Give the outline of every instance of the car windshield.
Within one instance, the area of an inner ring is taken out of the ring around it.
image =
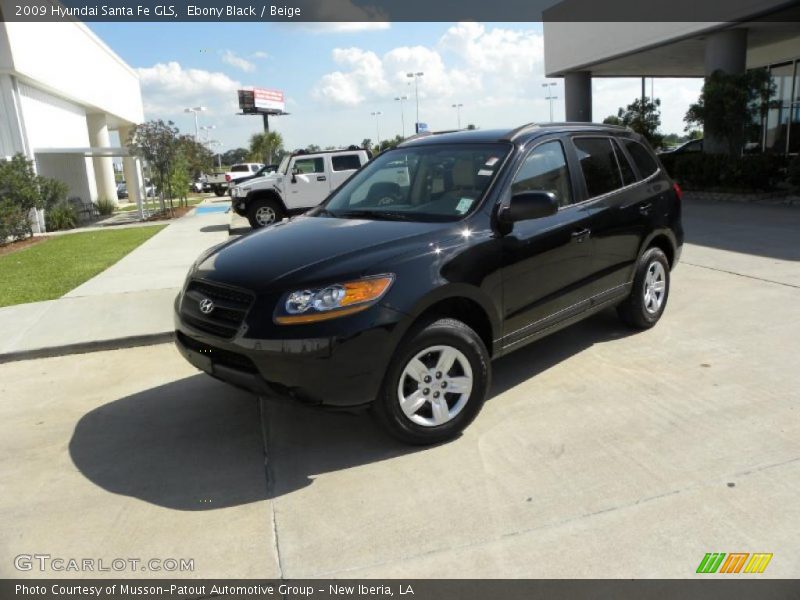
[[[233,165],[231,168],[231,172],[248,172],[250,169],[248,165]]]
[[[286,155],[282,160],[277,170],[278,173],[286,174],[287,172],[289,162],[291,157],[290,155]]]
[[[414,146],[388,151],[377,157],[332,195],[328,202],[310,214],[346,218],[364,218],[427,221],[448,221],[460,219],[478,206],[511,148],[508,144],[438,144]]]

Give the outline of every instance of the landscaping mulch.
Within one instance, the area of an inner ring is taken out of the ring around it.
[[[25,239],[16,241],[6,244],[0,246],[0,256],[13,253],[37,244],[46,240],[48,238],[42,237],[30,237]]]

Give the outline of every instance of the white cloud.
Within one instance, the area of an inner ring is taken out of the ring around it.
[[[262,60],[269,58],[269,54],[265,52],[261,51],[257,51],[250,54],[251,58]]]
[[[252,72],[256,69],[256,65],[250,61],[244,58],[239,56],[231,50],[226,50],[222,52],[221,61],[245,72]]]
[[[332,56],[340,69],[322,77],[312,92],[317,99],[344,106],[357,106],[365,102],[377,101],[409,90],[407,72],[424,72],[420,85],[420,98],[464,100],[468,97],[477,99],[473,102],[494,105],[516,101],[528,95],[533,85],[543,79],[543,46],[541,34],[531,30],[487,29],[479,23],[461,23],[449,29],[434,46],[406,46],[394,48],[379,58],[375,53],[356,48],[335,49]]]

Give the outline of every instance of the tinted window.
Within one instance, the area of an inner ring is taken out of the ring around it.
[[[628,185],[636,181],[636,177],[633,169],[626,155],[621,149],[617,140],[614,144],[615,153],[622,176],[624,185]]]
[[[626,149],[630,155],[639,171],[641,178],[646,178],[653,174],[658,169],[658,165],[648,150],[641,144],[632,140],[625,140],[624,144]]]
[[[574,141],[585,180],[589,197],[595,197],[622,187],[621,177],[613,151],[611,140],[607,138],[578,138]]]
[[[299,174],[320,173],[324,173],[324,157],[316,157],[318,158],[298,159],[295,161],[294,168]]]
[[[249,170],[249,166],[247,165],[233,165],[231,168],[231,172],[248,172]]]
[[[545,191],[554,193],[557,197],[559,206],[564,206],[572,202],[569,174],[562,145],[557,141],[552,141],[543,144],[532,150],[520,168],[512,184],[512,194],[527,191]]]
[[[355,155],[338,155],[332,157],[332,166],[334,171],[338,171],[355,170],[359,169],[361,165],[359,156],[354,154]]]

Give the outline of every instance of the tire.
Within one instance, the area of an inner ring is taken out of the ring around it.
[[[423,324],[413,330],[400,345],[394,354],[378,397],[372,407],[376,420],[396,439],[412,445],[427,445],[439,443],[456,437],[473,421],[482,408],[490,382],[490,359],[486,348],[479,336],[468,326],[457,320],[445,318]],[[453,359],[447,372],[435,371],[437,361]],[[454,389],[457,384],[468,392],[443,392],[444,389]],[[406,399],[407,409],[401,407],[401,396]]]
[[[620,318],[626,325],[636,329],[648,329],[654,326],[662,316],[667,304],[670,284],[670,268],[668,260],[661,249],[655,247],[647,249],[640,258],[637,265],[631,293],[626,300],[617,307],[617,311]]]
[[[278,202],[272,199],[264,198],[251,201],[247,209],[247,217],[250,224],[253,229],[261,228],[281,221],[285,215],[283,209]],[[271,220],[268,216],[271,215]]]
[[[222,186],[217,185],[216,187],[215,185],[213,190],[215,194],[217,197],[221,197],[225,195],[226,191]]]

